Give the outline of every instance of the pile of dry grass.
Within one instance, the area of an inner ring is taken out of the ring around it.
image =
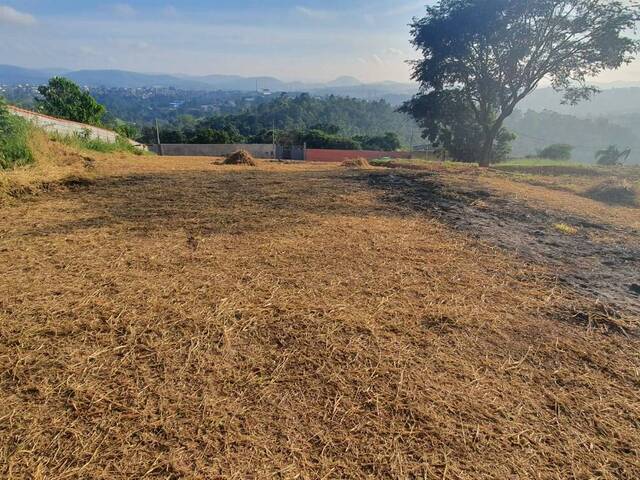
[[[367,168],[371,167],[371,166],[367,159],[363,158],[356,158],[354,159],[347,159],[343,161],[341,165],[342,167],[353,168]]]
[[[607,180],[594,186],[585,192],[585,196],[594,200],[613,205],[634,206],[638,206],[638,201],[639,195],[637,189],[628,181],[615,178]]]
[[[256,166],[257,164],[253,157],[248,151],[244,150],[238,150],[232,154],[227,157],[223,162],[224,165],[235,165]]]
[[[0,277],[10,279],[0,290],[0,477],[22,479],[135,478],[640,478],[637,447],[640,443],[637,338],[587,331],[571,319],[590,313],[538,269],[473,241],[437,222],[387,202],[348,171],[260,165],[269,176],[203,165],[176,170],[171,162],[154,158],[119,164],[113,174],[94,188],[36,198],[28,205],[14,205],[0,212]],[[166,171],[137,170],[148,164]]]

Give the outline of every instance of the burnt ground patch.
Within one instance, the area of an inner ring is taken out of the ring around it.
[[[448,185],[439,175],[432,173],[398,172],[390,173],[368,172],[360,178],[374,188],[384,190],[384,198],[388,201],[426,213],[478,240],[514,253],[527,262],[542,263],[551,267],[559,282],[601,303],[606,311],[640,315],[640,246],[632,239],[639,233],[610,225],[595,223],[588,219],[551,210],[536,209],[522,201],[497,195],[481,188]],[[556,228],[560,224],[567,224],[577,228],[576,234],[568,234]]]

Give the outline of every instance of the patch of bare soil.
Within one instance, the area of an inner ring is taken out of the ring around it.
[[[424,212],[482,241],[514,253],[524,260],[550,266],[562,283],[599,302],[614,315],[621,313],[640,315],[640,246],[637,242],[637,231],[594,222],[590,219],[551,210],[542,210],[505,196],[499,196],[481,188],[447,186],[437,174],[403,173],[396,171],[391,175],[384,173],[367,173],[367,181],[371,186],[385,190],[387,200]],[[568,224],[578,230],[569,234],[554,226]]]

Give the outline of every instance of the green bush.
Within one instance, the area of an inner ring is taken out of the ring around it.
[[[33,162],[33,156],[28,144],[28,139],[30,126],[27,121],[10,113],[1,98],[0,100],[0,169],[6,169],[29,164]]]
[[[107,142],[96,138],[92,138],[89,130],[86,130],[82,133],[70,136],[53,135],[52,138],[66,144],[77,148],[105,153],[126,152],[138,155],[142,155],[142,151],[136,148],[125,138],[118,136],[115,143]]]
[[[553,160],[570,160],[572,156],[573,146],[566,144],[554,144],[549,146],[538,152],[538,157],[541,158]]]

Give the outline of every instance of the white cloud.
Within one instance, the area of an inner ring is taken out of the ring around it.
[[[401,56],[405,56],[405,53],[401,50],[396,48],[390,47],[391,48],[387,48],[384,52],[385,55],[403,57]]]
[[[36,25],[37,21],[35,17],[29,14],[18,11],[13,8],[8,6],[0,5],[0,24],[5,24],[23,26],[31,26]]]
[[[383,65],[384,63],[384,62],[380,56],[376,54],[373,54],[371,58],[372,58],[373,62],[379,65]]]
[[[131,5],[124,3],[113,4],[112,9],[115,14],[122,17],[132,17],[136,15],[136,11]]]
[[[296,6],[295,9],[296,12],[301,15],[315,20],[327,20],[335,17],[334,13],[329,11],[313,9],[307,7],[301,6]]]

